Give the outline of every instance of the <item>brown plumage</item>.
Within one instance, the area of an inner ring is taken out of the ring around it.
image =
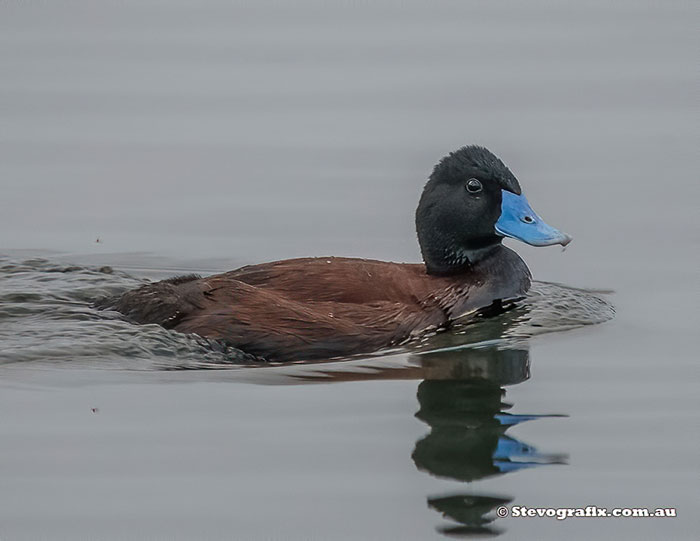
[[[514,252],[501,247],[495,254],[458,276],[430,276],[423,264],[403,264],[351,258],[303,258],[249,266],[225,273],[204,278],[189,277],[150,284],[126,293],[117,301],[115,308],[137,323],[156,323],[168,328],[224,341],[249,353],[274,361],[327,358],[374,350],[403,342],[414,334],[446,325],[460,315],[488,306],[495,300],[522,296],[530,283],[527,278],[509,286],[502,280],[493,280],[493,267],[509,270],[525,265]]]

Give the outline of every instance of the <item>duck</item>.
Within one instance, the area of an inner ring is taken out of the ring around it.
[[[185,275],[143,285],[118,296],[110,306],[135,324],[154,324],[183,333],[197,335],[235,348],[255,358],[271,362],[312,361],[373,353],[402,345],[425,334],[447,328],[464,315],[503,310],[524,297],[531,285],[531,272],[517,253],[502,244],[507,236],[535,246],[567,245],[573,238],[547,224],[529,205],[516,177],[498,157],[482,146],[468,145],[451,152],[437,163],[424,186],[415,215],[415,226],[423,263],[402,263],[347,257],[306,257],[250,265],[212,276]]]

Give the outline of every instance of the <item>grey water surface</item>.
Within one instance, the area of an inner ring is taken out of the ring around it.
[[[691,2],[397,2],[83,2],[1,2],[0,10],[0,540],[67,539],[415,540],[494,536],[504,539],[696,539],[698,521],[698,250],[697,9]],[[565,251],[507,243],[523,256],[538,282],[516,309],[489,319],[481,318],[378,355],[306,364],[250,366],[222,345],[149,326],[135,327],[112,312],[95,310],[93,300],[152,280],[189,272],[206,274],[284,257],[333,255],[419,261],[412,214],[432,165],[446,153],[469,142],[485,145],[511,166],[533,206],[548,222],[575,237]],[[499,506],[676,509],[676,518],[498,518]]]

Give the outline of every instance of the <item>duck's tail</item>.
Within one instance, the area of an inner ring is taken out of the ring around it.
[[[135,322],[143,324],[157,324],[167,328],[173,328],[188,313],[194,308],[191,293],[194,288],[192,283],[198,281],[202,277],[196,274],[188,274],[170,278],[154,283],[150,283],[116,296],[98,300],[94,305],[99,309],[109,309],[116,310]]]

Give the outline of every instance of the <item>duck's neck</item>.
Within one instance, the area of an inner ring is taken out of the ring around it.
[[[436,277],[437,291],[434,292],[434,298],[438,299],[444,311],[453,319],[472,311],[485,308],[498,302],[500,310],[501,303],[523,297],[530,288],[531,275],[527,266],[516,252],[499,243],[488,249],[473,249],[468,252],[475,260],[462,267],[453,267],[451,273]],[[458,273],[454,268],[462,268]]]
[[[422,253],[428,274],[442,276],[456,275],[469,271],[477,264],[486,258],[491,256],[503,248],[500,238],[494,237],[481,240],[476,240],[468,246],[463,246],[449,240],[440,243],[432,244],[428,247],[422,247]]]

